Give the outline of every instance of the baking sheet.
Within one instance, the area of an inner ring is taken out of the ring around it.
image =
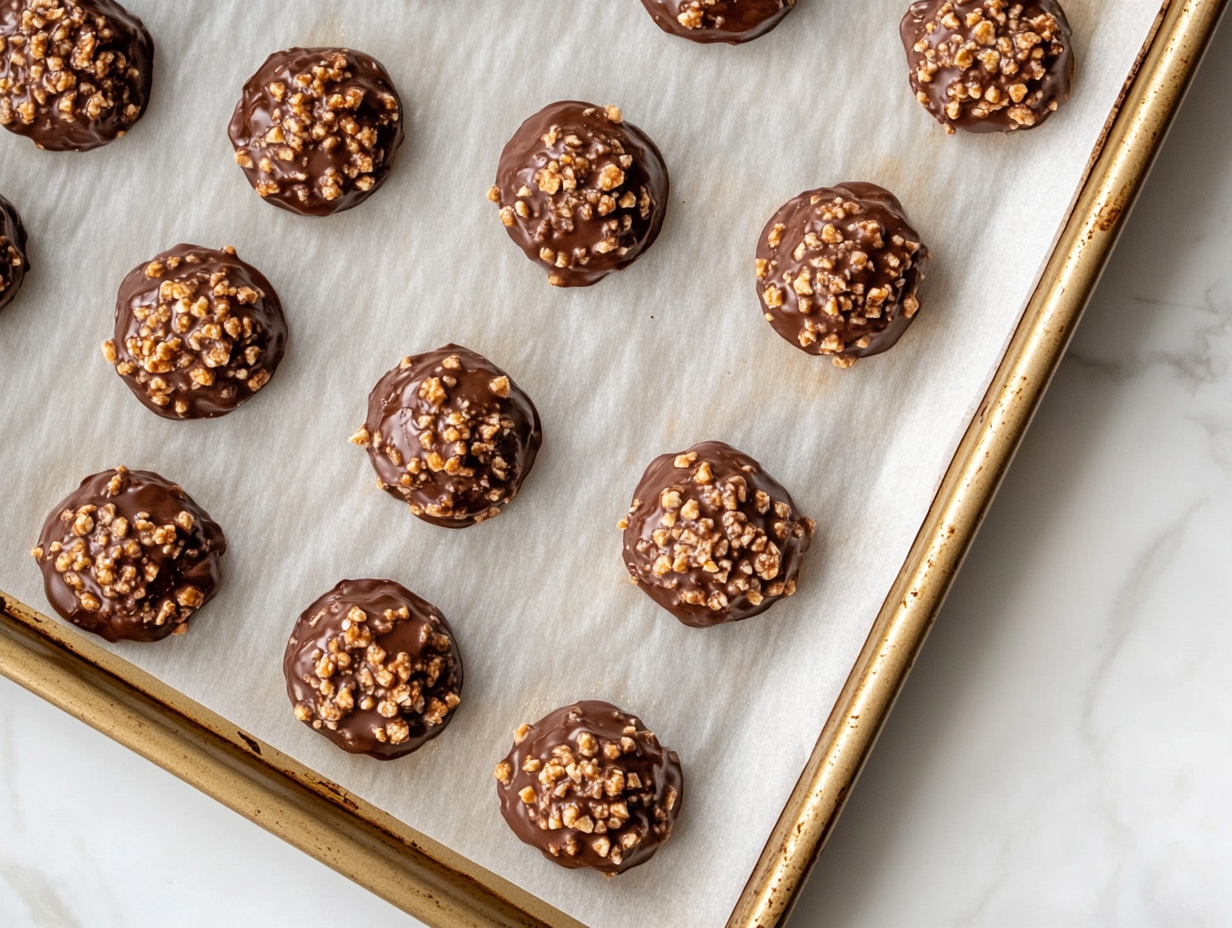
[[[375,5],[299,0],[293,21],[278,2],[130,2],[159,45],[152,108],[126,140],[85,156],[39,153],[24,140],[0,133],[0,191],[19,207],[31,233],[32,270],[17,301],[0,315],[0,464],[9,487],[0,511],[0,588],[45,610],[38,571],[28,552],[46,512],[86,474],[123,462],[177,479],[227,530],[224,589],[183,638],[117,652],[389,812],[597,928],[639,923],[721,926],[746,880],[905,555],[951,454],[1007,342],[1117,94],[1158,8],[1156,0],[1069,0],[1080,66],[1074,99],[1042,129],[1020,135],[947,138],[907,90],[896,30],[902,3],[804,0],[776,32],[744,48],[699,47],[663,36],[636,2],[575,4],[535,0],[406,0]],[[760,619],[705,631],[682,627],[625,580],[616,524],[647,461],[709,437],[724,439],[758,457],[820,525],[796,595]],[[411,757],[388,764],[346,756],[294,720],[283,690],[280,656],[297,613],[341,577],[392,576],[441,607],[458,633],[468,673],[462,706],[446,735]],[[652,863],[613,880],[559,869],[516,841],[499,816],[490,773],[517,725],[579,698],[605,698],[638,713],[683,758],[687,789],[675,836]],[[662,148],[672,176],[672,199],[661,240],[631,268],[588,290],[556,291],[508,239],[485,196],[503,143],[525,116],[562,97],[615,103]],[[377,489],[364,453],[345,442],[363,417],[368,389],[400,357],[456,340],[501,363],[538,403],[546,444],[518,500],[498,519],[457,533],[423,524]],[[799,190],[856,178],[894,189],[934,254],[918,320],[894,351],[842,372],[789,346],[761,320],[750,265],[764,219]],[[98,344],[110,334],[115,290],[128,268],[179,241],[234,246],[280,290],[292,329],[288,355],[271,384],[242,410],[215,422],[168,423],[146,412],[102,359]],[[387,187],[361,208],[326,221],[297,218],[259,202],[234,164],[224,130],[241,84],[271,50],[292,45],[349,44],[383,60],[404,97],[410,136]]]

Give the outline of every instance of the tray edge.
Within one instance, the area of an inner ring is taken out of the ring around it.
[[[1165,0],[1094,152],[1074,205],[1014,335],[942,481],[925,520],[806,765],[728,921],[726,928],[782,928],[827,840],[887,718],[1002,479],[1062,357],[1225,8],[1229,0]]]
[[[1153,31],[1096,147],[1074,207],[990,386],[955,454],[908,556],[802,774],[729,920],[726,928],[776,928],[782,926],[835,823],[1065,349],[1228,0],[1164,0]],[[378,810],[127,662],[0,591],[0,673],[426,923],[441,928],[586,928],[582,923]]]
[[[0,673],[152,762],[425,923],[442,928],[585,928],[580,922],[357,797],[74,630],[39,613],[0,591]]]

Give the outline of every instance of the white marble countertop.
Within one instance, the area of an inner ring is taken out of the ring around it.
[[[1232,920],[1232,611],[1222,583],[1232,566],[1232,128],[1227,97],[1232,61],[1232,26],[1225,26],[1214,44],[1094,300],[882,738],[791,920],[792,928],[877,926],[1222,925]],[[0,677],[0,924],[8,928],[159,928],[163,926],[275,926],[306,923],[326,910],[333,925],[416,926],[417,922],[102,736]]]

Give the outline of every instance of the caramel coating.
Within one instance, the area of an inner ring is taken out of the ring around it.
[[[415,516],[436,525],[458,529],[495,517],[515,497],[532,467],[542,441],[542,426],[533,402],[504,371],[474,351],[452,344],[430,352],[404,359],[377,383],[370,395],[367,420],[350,441],[366,448],[381,489],[406,502]]]
[[[464,671],[452,628],[437,609],[393,580],[344,580],[309,606],[299,617],[288,642],[283,669],[295,717],[347,752],[388,760],[407,755],[442,733],[459,705]]]
[[[631,578],[655,601],[687,626],[706,627],[760,615],[780,599],[794,594],[801,562],[809,547],[815,526],[813,520],[801,515],[790,494],[751,457],[720,441],[700,442],[685,452],[660,455],[648,466],[636,490],[628,516],[619,523],[624,532],[623,557]]]
[[[548,106],[524,122],[506,145],[500,159],[496,183],[488,192],[509,234],[530,259],[547,269],[550,284],[563,287],[589,286],[632,263],[653,244],[663,224],[669,191],[668,173],[659,149],[640,129],[624,121],[619,108],[565,100]]]
[[[259,271],[239,259],[232,247],[216,250],[183,243],[134,268],[124,279],[117,297],[114,338],[103,343],[103,355],[145,406],[166,419],[212,418],[224,415],[247,401],[269,382],[283,356],[289,332],[280,302],[271,284]]]
[[[113,0],[0,0],[0,126],[32,140],[39,149],[83,152],[100,147],[124,135],[143,115],[150,95],[154,48],[152,39],[142,22]]]
[[[858,359],[886,351],[899,340],[920,307],[917,293],[928,259],[928,250],[908,222],[901,204],[890,192],[870,183],[852,182],[805,192],[784,204],[767,223],[757,243],[756,260],[757,287],[764,317],[783,338],[810,354],[831,356],[835,365],[846,369]]]
[[[911,5],[899,28],[908,59],[910,82],[917,98],[952,135],[957,128],[972,132],[1008,132],[1040,126],[1070,95],[1075,62],[1072,47],[1072,30],[1057,0],[1030,0],[1024,3],[1007,0],[922,0]]]
[[[57,613],[77,626],[113,642],[123,640],[150,642],[188,631],[188,619],[215,595],[222,578],[218,561],[228,548],[221,528],[179,486],[150,471],[130,471],[122,466],[90,476],[49,514],[32,554],[42,570],[47,599]]]
[[[591,868],[612,876],[648,861],[669,838],[682,802],[683,776],[677,754],[665,748],[637,717],[603,701],[585,701],[558,709],[532,725],[522,725],[514,732],[515,747],[494,769],[502,815],[519,840],[539,849],[547,859],[567,868]]]
[[[642,0],[643,5],[660,28],[669,34],[700,43],[723,43],[735,45],[753,40],[773,30],[795,6],[796,0]]]
[[[375,193],[386,180],[404,136],[402,103],[383,64],[365,53],[343,48],[293,48],[272,54],[245,85],[228,129],[236,159],[252,187],[268,202],[299,215],[323,216],[353,208]]]

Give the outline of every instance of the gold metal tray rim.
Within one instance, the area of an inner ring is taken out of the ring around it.
[[[934,501],[794,790],[727,923],[727,928],[781,927],[835,823],[1062,355],[1228,0],[1166,0],[1091,160],[1080,193],[1012,340],[935,496]],[[585,928],[580,922],[356,797],[117,656],[0,591],[0,673],[143,756],[429,925],[439,928]]]

